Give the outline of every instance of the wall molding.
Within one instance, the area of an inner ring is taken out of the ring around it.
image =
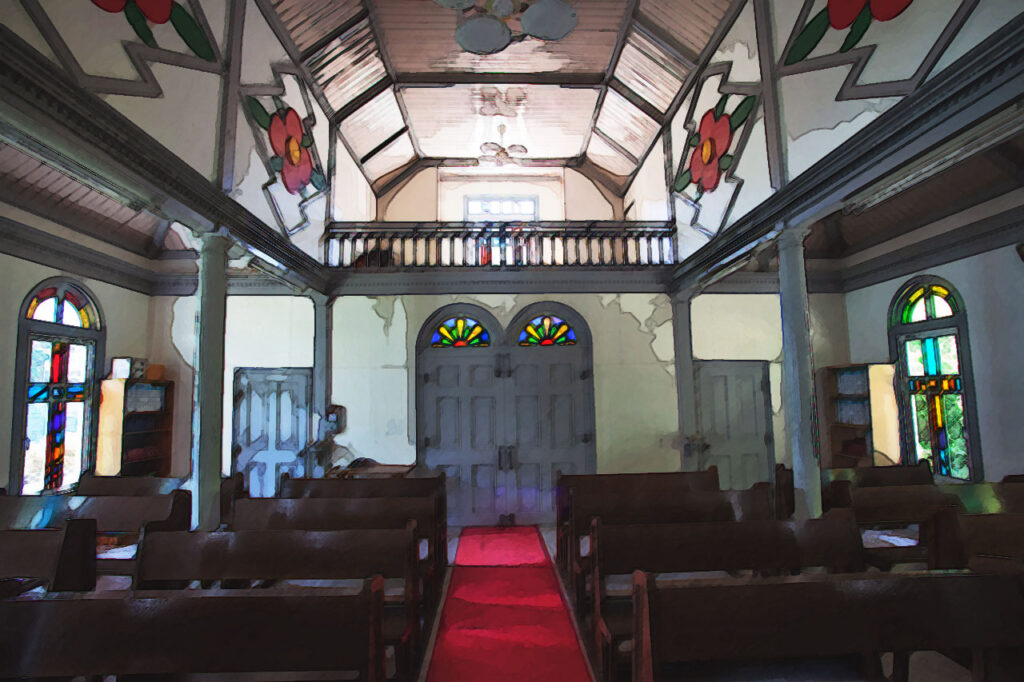
[[[420,270],[378,273],[361,273],[343,272],[334,281],[331,291],[332,296],[358,295],[363,296],[383,295],[481,293],[496,294],[613,293],[667,293],[671,268],[623,269],[605,267],[591,268],[566,266],[554,267],[509,269],[499,268],[429,268]]]

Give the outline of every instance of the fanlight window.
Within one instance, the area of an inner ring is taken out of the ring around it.
[[[894,324],[909,324],[943,318],[951,317],[958,311],[948,289],[939,285],[920,286],[907,297],[906,304],[898,312],[899,318],[894,320]]]
[[[577,340],[575,331],[569,324],[560,318],[552,315],[542,315],[529,322],[520,333],[518,342],[520,346],[568,346],[575,345]]]
[[[435,331],[431,340],[431,347],[438,348],[486,347],[490,345],[489,332],[477,321],[467,317],[453,317],[442,323]]]
[[[27,309],[26,318],[39,321],[51,322],[71,327],[90,329],[97,328],[95,311],[85,295],[69,286],[59,288],[54,286],[45,288],[35,294]]]

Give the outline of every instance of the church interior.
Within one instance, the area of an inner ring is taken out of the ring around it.
[[[1015,0],[3,0],[0,16],[0,678],[446,681],[1018,682],[1024,678],[1024,312],[1024,6]]]

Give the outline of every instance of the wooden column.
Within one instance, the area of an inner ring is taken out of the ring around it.
[[[314,356],[313,360],[312,409],[314,417],[312,421],[313,432],[312,437],[318,440],[321,422],[326,418],[326,412],[330,402],[331,360],[331,300],[325,295],[315,292],[310,295],[314,305]],[[324,476],[324,469],[311,460],[307,460],[309,468],[306,473],[307,476]]]
[[[811,426],[814,389],[812,352],[809,317],[809,305],[805,264],[804,241],[809,231],[809,226],[785,227],[778,238],[780,292],[782,316],[783,346],[783,396],[788,426],[787,433],[794,471],[795,487],[803,492],[804,504],[801,506],[799,495],[797,514],[815,518],[821,516],[821,481],[819,464],[815,455]]]
[[[198,529],[206,531],[215,530],[220,524],[219,501],[222,463],[223,406],[227,280],[227,251],[231,241],[224,230],[203,234],[199,263],[198,292],[198,334],[196,351],[195,400],[196,425],[198,445],[192,469],[193,487],[196,497],[193,507],[198,510]]]

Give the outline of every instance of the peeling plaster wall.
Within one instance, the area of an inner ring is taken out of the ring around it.
[[[1024,298],[1024,267],[1014,247],[1010,246],[960,260],[854,291],[846,295],[851,361],[855,363],[890,363],[887,330],[889,305],[901,286],[918,274],[931,274],[947,279],[963,297],[967,313],[969,337],[962,347],[969,346],[973,367],[973,384],[986,480],[998,481],[1006,474],[1024,472],[1024,422],[1021,418],[1021,405],[1024,401],[1024,370],[1020,361],[1020,341],[1024,336],[1024,316],[1019,312]]]
[[[106,357],[97,370],[98,376],[107,376],[110,358],[117,356],[145,357],[147,350],[147,325],[149,296],[98,281],[67,274],[55,269],[0,253],[0,270],[3,274],[3,294],[0,298],[0,393],[0,487],[5,486],[9,477],[14,397],[13,393],[19,314],[23,300],[37,284],[46,278],[65,275],[82,284],[94,295],[101,310],[102,321],[106,329]]]
[[[147,356],[150,362],[165,365],[165,379],[175,382],[174,416],[172,438],[172,452],[170,472],[172,476],[188,476],[191,469],[193,394],[194,390],[194,358],[198,297],[153,297],[150,301],[148,323],[150,341]]]
[[[348,408],[348,428],[335,439],[355,457],[364,456],[390,463],[411,463],[415,461],[415,342],[421,327],[437,309],[457,301],[484,307],[505,326],[523,307],[538,301],[554,301],[571,307],[587,320],[594,338],[594,357],[597,465],[599,472],[679,470],[679,451],[674,447],[678,426],[671,305],[667,296],[646,294],[544,296],[528,295],[478,295],[369,297],[341,297],[333,306],[332,373],[332,401]]]

